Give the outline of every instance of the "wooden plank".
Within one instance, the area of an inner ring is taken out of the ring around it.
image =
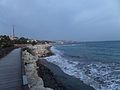
[[[14,50],[9,54],[5,57],[0,60],[0,90],[23,90],[21,88],[22,84],[21,73],[21,49],[16,49]]]

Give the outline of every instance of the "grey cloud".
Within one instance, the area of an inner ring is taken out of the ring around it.
[[[120,4],[119,0],[99,0],[101,1],[95,0],[0,0],[0,34],[11,34],[12,27],[13,23],[15,26],[16,32],[18,36],[20,36],[25,35],[23,36],[39,39],[49,39],[53,40],[56,39],[77,40],[111,40],[115,39],[116,40],[120,39],[120,37],[118,33],[120,33],[120,25],[119,27],[120,21]]]

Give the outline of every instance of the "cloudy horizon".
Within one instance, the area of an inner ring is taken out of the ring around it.
[[[89,41],[95,41],[116,40],[120,40],[120,11],[120,1],[118,0],[99,0],[101,1],[95,0],[33,0],[0,0],[0,34],[12,34],[12,25],[15,25],[15,32],[17,36],[23,36],[36,39],[57,40],[70,40]]]

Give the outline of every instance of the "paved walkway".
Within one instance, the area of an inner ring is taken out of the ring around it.
[[[0,60],[0,90],[21,90],[22,81],[21,78],[21,49],[16,49],[14,50],[9,54],[5,57],[1,59]]]

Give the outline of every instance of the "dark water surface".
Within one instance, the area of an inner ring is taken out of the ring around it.
[[[107,42],[84,42],[79,44],[61,45],[57,45],[51,48],[51,49],[56,55],[49,57],[46,58],[48,61],[53,63],[59,66],[65,73],[73,76],[80,79],[81,80],[85,83],[92,86],[93,87],[97,90],[120,90],[120,42],[118,41],[111,41]]]

